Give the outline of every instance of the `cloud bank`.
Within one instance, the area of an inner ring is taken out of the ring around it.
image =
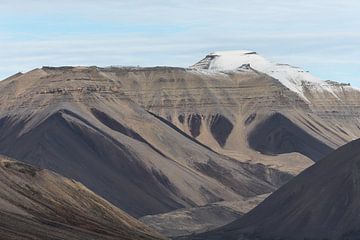
[[[194,63],[210,52],[221,50],[248,49],[254,50],[273,60],[303,67],[321,78],[349,82],[360,87],[360,18],[358,14],[360,1],[291,1],[277,0],[269,1],[257,0],[249,1],[237,0],[209,1],[199,0],[189,1],[167,0],[140,0],[124,1],[106,0],[102,1],[86,0],[53,2],[42,0],[2,0],[0,8],[0,79],[19,71],[25,71],[45,65],[98,65],[102,66],[113,65],[137,65],[148,66],[161,65],[188,66]]]

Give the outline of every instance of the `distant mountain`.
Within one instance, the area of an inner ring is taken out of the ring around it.
[[[164,238],[138,221],[129,216],[92,192],[78,182],[63,177],[50,171],[37,168],[0,156],[0,239],[10,239],[23,240],[35,239],[80,240],[96,239],[143,240],[159,240]]]
[[[252,51],[210,53],[202,62],[189,68],[159,67],[152,68],[122,67],[99,68],[95,67],[45,67],[22,74],[17,74],[0,82],[0,153],[27,163],[52,170],[82,183],[94,192],[135,217],[164,213],[178,209],[202,206],[221,201],[236,201],[273,192],[300,172],[335,149],[360,136],[360,92],[351,86],[318,80],[298,68],[271,63]]]
[[[258,206],[243,217],[236,221],[224,227],[197,237],[190,238],[193,239],[226,239],[230,240],[235,239],[315,239],[360,239],[360,219],[359,214],[360,204],[359,200],[360,194],[359,181],[360,183],[360,140],[356,140],[342,147],[306,170],[287,184],[274,193]]]

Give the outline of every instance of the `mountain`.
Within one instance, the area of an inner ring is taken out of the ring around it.
[[[46,67],[0,82],[0,153],[33,165],[49,169],[80,182],[118,207],[136,217],[162,213],[181,208],[199,206],[218,201],[231,201],[272,192],[292,177],[289,173],[270,168],[262,164],[253,164],[242,162],[217,152],[177,127],[165,117],[156,113],[154,109],[139,104],[133,101],[126,89],[126,84],[132,85],[136,93],[144,92],[136,87],[139,78],[146,85],[146,79],[156,79],[163,81],[161,76],[167,77],[178,71],[185,74],[185,70],[163,68],[157,69],[107,69],[76,67],[51,68]],[[221,130],[223,118],[218,117],[216,130]],[[158,101],[158,90],[153,95],[154,101]],[[161,84],[157,89],[162,89]]]
[[[164,238],[138,221],[96,195],[80,183],[73,180],[67,179],[53,172],[41,169],[0,156],[0,231],[1,239],[14,239],[18,240],[39,239],[75,240],[96,239],[113,239],[134,240],[138,239],[159,240]]]
[[[262,79],[256,79],[252,76],[252,81],[240,81],[232,88],[244,88],[237,91],[241,111],[246,117],[243,121],[247,125],[253,125],[254,128],[248,126],[245,132],[247,142],[252,149],[267,154],[279,154],[293,152],[298,152],[315,161],[320,159],[338,147],[352,140],[356,139],[359,135],[359,90],[352,87],[348,84],[337,83],[332,81],[322,81],[303,69],[285,64],[274,63],[252,51],[229,51],[227,52],[217,52],[207,55],[203,60],[192,66],[192,68],[210,75],[215,75],[221,73],[228,75],[235,75],[240,72],[259,75],[266,74],[270,79],[271,84],[267,83]],[[254,99],[261,100],[253,104]],[[254,88],[262,91],[253,92]],[[231,137],[226,144],[230,145]],[[255,88],[255,83],[260,85]]]
[[[360,233],[359,200],[360,194],[359,182],[360,156],[360,139],[343,146],[305,171],[274,193],[253,210],[243,217],[236,221],[224,227],[192,239],[300,239],[360,239]]]
[[[64,176],[78,181],[116,206],[136,217],[165,213],[179,209],[196,207],[222,201],[237,201],[273,192],[303,170],[335,149],[360,136],[360,91],[345,84],[316,80],[303,70],[284,65],[272,64],[256,64],[263,58],[252,51],[210,53],[203,61],[189,68],[159,67],[150,68],[128,67],[45,67],[22,74],[17,74],[0,82],[0,153],[24,162],[54,171]],[[286,82],[293,82],[296,87],[290,87]]]

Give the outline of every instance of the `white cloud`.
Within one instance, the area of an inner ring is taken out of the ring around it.
[[[129,1],[107,0],[101,1],[95,0],[59,1],[37,0],[1,0],[0,35],[0,79],[12,71],[28,69],[45,65],[70,65],[74,64],[89,65],[167,65],[188,66],[195,62],[208,52],[218,50],[243,49],[253,49],[269,57],[309,68],[328,78],[340,75],[333,70],[355,73],[354,68],[359,67],[360,47],[360,18],[358,17],[359,1],[315,0],[292,1],[278,0],[267,1],[263,0],[246,1],[242,0],[225,0],[221,1],[207,0],[182,1],[176,0],[135,0]],[[35,18],[37,26],[32,25]],[[335,69],[340,63],[341,69]]]

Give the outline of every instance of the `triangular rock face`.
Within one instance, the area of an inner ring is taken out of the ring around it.
[[[280,113],[275,113],[257,126],[253,131],[251,131],[248,138],[249,146],[256,150],[266,154],[276,154],[298,152],[314,160],[318,160],[333,150],[330,147],[315,138],[302,129]]]
[[[100,240],[106,239],[111,240],[119,239],[126,240],[159,240],[164,238],[146,226],[109,203],[89,190],[82,184],[73,180],[67,179],[50,171],[37,168],[0,156],[0,231],[1,239],[12,239],[21,240],[30,239],[85,240],[89,239]]]
[[[287,184],[274,193],[256,208],[240,219],[227,226],[193,239],[285,239],[360,239],[360,216],[359,212],[360,206],[360,140],[356,140],[339,149],[306,170]]]

